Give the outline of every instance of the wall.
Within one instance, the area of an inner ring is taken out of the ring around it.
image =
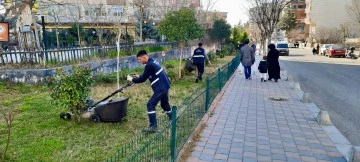
[[[336,28],[340,29],[340,25],[343,24],[348,23],[350,24],[354,22],[353,18],[349,15],[345,6],[351,4],[351,0],[316,0],[312,1],[308,0],[307,3],[311,4],[307,7],[306,13],[307,12],[308,19],[307,23],[310,23],[312,27],[316,28],[321,26],[329,28]],[[311,28],[310,31],[311,33]]]
[[[49,69],[38,69],[16,70],[0,70],[0,81],[7,81],[19,83],[33,84],[37,84],[45,82],[45,78],[54,74],[57,68],[51,68]],[[91,62],[82,64],[80,66],[90,67],[94,74],[101,74],[112,73],[116,72],[117,68],[117,59],[109,59],[107,60],[103,60],[95,62]],[[151,57],[160,62],[171,60],[179,58],[179,49],[167,51],[162,52],[158,52],[149,54]],[[137,60],[136,56],[128,56],[120,58],[120,68],[128,68],[133,69],[142,66]],[[192,52],[192,47],[185,47],[183,53],[183,57],[186,58],[190,57]],[[64,70],[69,71],[71,70],[72,66],[63,66]],[[163,57],[163,53],[165,54]]]

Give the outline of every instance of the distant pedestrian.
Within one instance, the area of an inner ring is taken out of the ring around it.
[[[282,79],[280,77],[280,72],[279,57],[279,52],[276,48],[274,44],[271,44],[267,47],[271,50],[268,52],[267,59],[269,65],[268,70],[268,76],[269,76],[268,80],[271,81],[273,78],[277,83],[278,79]]]
[[[316,54],[319,54],[320,46],[318,42],[316,49]]]
[[[253,44],[251,46],[253,49],[255,53],[256,51],[256,46],[257,45]]]
[[[247,79],[251,79],[251,67],[254,63],[255,61],[255,57],[253,48],[249,46],[249,40],[246,40],[245,43],[245,45],[241,48],[240,53],[240,60],[242,64],[244,67],[245,78]]]
[[[267,78],[268,67],[267,56],[263,56],[263,58],[260,62],[258,66],[258,69],[260,73],[261,77],[261,82],[266,82]]]
[[[202,45],[204,44],[200,43],[198,44],[198,48],[195,49],[192,57],[193,63],[197,66],[198,74],[198,75],[195,81],[197,84],[200,81],[202,81],[202,76],[204,72],[205,64],[205,60],[207,60],[211,65],[211,63],[205,51],[202,47]]]
[[[317,50],[316,48],[313,48],[312,52],[314,56],[316,54]]]

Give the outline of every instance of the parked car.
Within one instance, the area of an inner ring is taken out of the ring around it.
[[[325,56],[326,55],[326,51],[330,48],[329,47],[333,45],[334,44],[324,44],[320,47],[319,51],[320,50],[319,52],[320,54]]]
[[[289,56],[289,46],[287,42],[282,42],[284,43],[277,43],[276,45],[276,49],[279,51],[280,55]]]
[[[338,45],[332,45],[332,47],[331,45],[327,51],[326,49],[326,56],[332,57],[334,56],[345,57],[346,55],[346,48],[344,46]]]

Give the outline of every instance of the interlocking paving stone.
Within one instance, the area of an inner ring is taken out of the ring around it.
[[[346,161],[342,154],[338,151],[334,144],[322,128],[316,121],[309,110],[307,105],[301,101],[302,92],[296,91],[292,89],[293,83],[281,80],[277,83],[273,82],[260,83],[259,76],[253,75],[253,80],[245,80],[243,75],[236,71],[225,92],[214,111],[214,115],[209,118],[207,125],[201,134],[199,143],[197,142],[188,161],[234,161],[238,162],[265,161],[287,161],[291,162],[310,161]],[[282,102],[268,100],[269,97],[284,97],[289,100]]]

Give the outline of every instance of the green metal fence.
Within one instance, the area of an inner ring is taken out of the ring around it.
[[[176,161],[180,151],[187,142],[190,136],[202,118],[208,110],[211,103],[219,93],[225,84],[230,78],[240,64],[239,56],[237,55],[228,64],[223,67],[218,69],[216,73],[206,79],[206,84],[204,84],[198,88],[192,93],[177,107],[172,107],[173,114],[171,123],[165,115],[159,117],[158,122],[159,127],[157,132],[152,134],[140,134],[136,136],[124,146],[118,150],[118,152],[112,157],[106,160],[107,162],[124,161]]]

